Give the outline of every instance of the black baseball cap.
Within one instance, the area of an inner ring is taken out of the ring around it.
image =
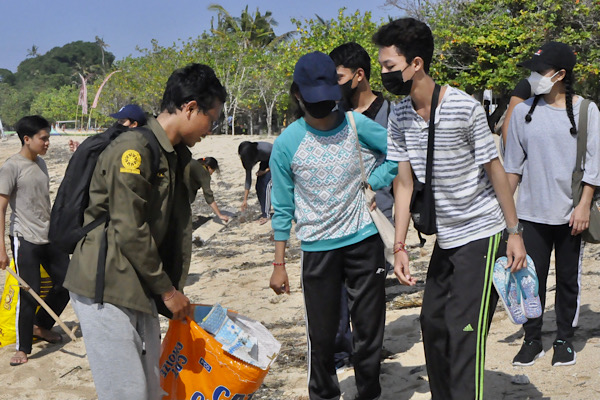
[[[334,61],[327,55],[321,52],[316,51],[305,55],[300,58],[295,66],[293,77],[294,82],[298,85],[300,93],[305,101],[309,103],[315,103],[323,101],[337,101],[341,99],[341,90],[338,84],[336,68]]]
[[[144,112],[138,105],[132,104],[128,104],[120,109],[117,113],[110,114],[111,117],[118,119],[129,119],[133,121],[137,121],[139,125],[145,125],[147,121],[146,116]]]
[[[576,63],[576,55],[570,47],[569,45],[563,43],[551,41],[544,44],[535,52],[532,58],[518,64],[518,66],[524,67],[534,71],[542,71],[550,68],[560,70],[560,69],[573,70]]]

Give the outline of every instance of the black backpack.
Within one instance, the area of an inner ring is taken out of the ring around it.
[[[89,203],[89,187],[98,158],[103,151],[117,136],[131,128],[116,123],[104,132],[90,137],[81,143],[69,161],[63,180],[59,188],[51,213],[49,232],[49,241],[60,249],[71,254],[80,240],[88,233],[96,227],[108,221],[108,215],[99,218],[87,225],[83,226],[84,213]],[[152,180],[156,177],[160,162],[160,146],[153,132],[143,127],[132,129],[142,133],[148,142],[147,146],[150,150],[152,155]]]

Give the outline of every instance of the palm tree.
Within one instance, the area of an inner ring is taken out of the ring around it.
[[[39,56],[38,50],[39,50],[38,46],[34,45],[32,45],[31,49],[28,49],[27,52],[27,57],[35,57]]]
[[[244,43],[244,47],[265,47],[290,37],[296,32],[291,31],[279,36],[275,34],[273,27],[278,26],[277,22],[273,17],[271,12],[267,11],[263,14],[257,9],[254,14],[250,13],[247,5],[240,17],[234,17],[222,6],[218,4],[211,4],[207,10],[218,12],[218,17],[217,28],[212,27],[212,33],[222,35],[229,33],[244,33],[248,36]]]
[[[105,41],[104,43],[103,38],[98,37],[100,36],[95,36],[95,43],[100,47],[102,54],[102,66],[104,70],[105,64],[105,51],[109,46]]]

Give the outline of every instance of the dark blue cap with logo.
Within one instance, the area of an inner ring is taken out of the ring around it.
[[[123,107],[116,113],[110,114],[111,117],[118,119],[129,119],[133,121],[137,121],[139,125],[145,125],[147,121],[146,116],[143,110],[138,106],[134,104],[130,104]]]
[[[302,56],[295,65],[293,80],[298,85],[300,93],[305,102],[311,103],[315,103],[323,101],[336,101],[342,99],[341,91],[337,81],[337,75],[335,63],[328,55],[317,51]]]

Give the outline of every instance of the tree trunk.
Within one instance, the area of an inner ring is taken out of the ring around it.
[[[224,116],[225,134],[226,135],[228,134],[229,128],[229,122],[228,117],[229,115],[227,111],[228,109],[226,104],[223,108]]]
[[[272,122],[273,108],[275,104],[275,101],[274,101],[266,108],[267,112],[267,135],[270,136],[272,135]]]
[[[237,111],[237,100],[234,104],[232,114],[232,136],[235,135],[235,123]]]

